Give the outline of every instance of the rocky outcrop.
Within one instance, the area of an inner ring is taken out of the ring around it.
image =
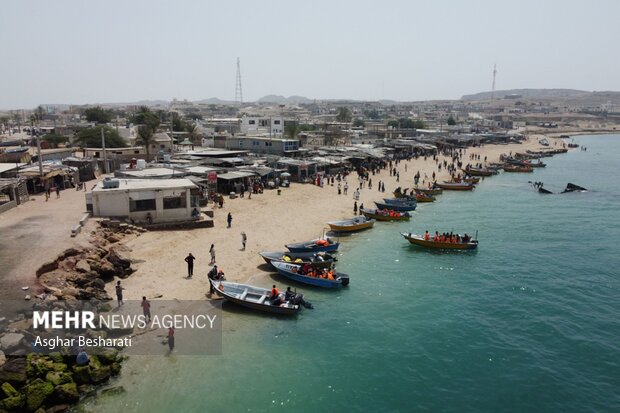
[[[76,356],[53,353],[46,356],[30,354],[25,357],[11,358],[0,370],[0,412],[15,412],[30,411],[61,412],[67,410],[83,396],[97,391],[95,386],[106,382],[113,376],[120,372],[122,357],[116,349],[102,348],[98,350],[99,356],[89,355],[90,361],[88,365],[82,366],[76,365]]]
[[[138,235],[145,230],[125,224],[118,223],[114,225],[108,224],[101,226],[98,231],[93,231],[91,241],[92,247],[80,249],[71,248],[65,251],[54,260],[41,266],[37,272],[39,282],[46,292],[61,300],[79,299],[86,300],[93,298],[100,300],[112,300],[105,290],[105,283],[111,281],[116,277],[125,278],[133,273],[130,249],[122,243],[123,238],[129,235]]]

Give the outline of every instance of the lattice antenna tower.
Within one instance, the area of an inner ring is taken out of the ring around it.
[[[492,89],[492,100],[494,100],[495,89],[496,85],[496,75],[497,71],[496,68],[496,64],[494,64],[493,74]]]
[[[242,103],[243,103],[242,86],[241,75],[240,64],[240,60],[241,59],[237,58],[237,68],[236,77],[235,98],[235,103],[238,105]]]

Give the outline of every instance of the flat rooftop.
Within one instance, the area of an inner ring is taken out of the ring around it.
[[[195,184],[188,179],[184,178],[180,178],[178,179],[117,179],[119,182],[119,188],[103,188],[103,181],[98,182],[92,192],[94,193],[107,192],[135,191],[144,190],[172,189],[198,188]]]

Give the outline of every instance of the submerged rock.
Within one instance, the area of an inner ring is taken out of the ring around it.
[[[79,400],[79,395],[77,386],[74,382],[59,385],[54,388],[54,396],[56,400],[62,403],[65,402],[69,403],[73,403]]]
[[[5,365],[0,368],[0,382],[11,382],[9,383],[20,385],[26,382],[27,378],[27,366],[26,359],[22,357],[13,359],[6,362]]]
[[[39,408],[43,403],[54,391],[54,387],[51,383],[44,381],[40,379],[36,379],[29,384],[29,385],[25,387],[26,402],[26,406],[29,410],[33,411]]]

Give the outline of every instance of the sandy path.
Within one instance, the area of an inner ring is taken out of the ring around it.
[[[86,245],[88,241],[88,231],[84,231],[75,238],[70,237],[71,230],[79,221],[86,209],[84,192],[73,189],[61,191],[59,200],[53,192],[47,203],[43,194],[31,195],[31,200],[0,215],[0,281],[3,288],[0,291],[0,298],[7,299],[22,299],[25,295],[20,286],[33,286],[36,280],[35,275],[36,270],[44,263],[52,260],[61,252],[67,248]],[[87,183],[87,188],[91,188],[96,181]]]

